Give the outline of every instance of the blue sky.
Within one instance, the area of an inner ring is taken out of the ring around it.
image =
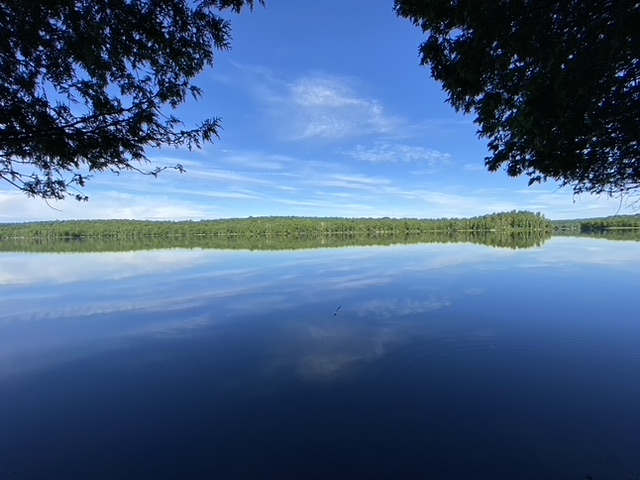
[[[456,113],[445,101],[446,97],[427,69],[419,66],[418,46],[425,37],[408,21],[394,17],[391,0],[326,0],[318,3],[296,0],[267,0],[267,7],[229,17],[233,28],[232,51],[219,53],[214,67],[203,72],[194,82],[204,90],[203,99],[186,103],[176,114],[189,125],[208,117],[222,117],[221,139],[197,152],[167,148],[147,152],[155,165],[183,164],[187,173],[165,172],[156,179],[133,173],[95,175],[84,192],[91,198],[87,204],[68,200],[46,204],[0,185],[0,218],[2,222],[58,219],[119,218],[163,220],[198,219],[276,215],[367,217],[466,217],[513,209],[539,211],[551,219],[600,216],[636,212],[618,201],[590,196],[573,197],[571,189],[560,189],[552,182],[528,188],[526,178],[512,179],[502,172],[488,173],[482,163],[487,154],[486,141],[478,139],[472,117]]]

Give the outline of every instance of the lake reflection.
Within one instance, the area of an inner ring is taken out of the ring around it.
[[[171,250],[94,254],[0,254],[0,478],[370,478],[585,479],[640,478],[640,252],[639,243],[555,237],[537,249],[515,250],[460,244],[440,244],[269,252],[202,250]]]

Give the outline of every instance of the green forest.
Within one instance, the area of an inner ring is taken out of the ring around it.
[[[617,215],[613,216],[584,219],[567,220],[553,221],[554,226],[554,230],[558,231],[569,230],[576,230],[587,233],[611,230],[630,229],[640,229],[640,214],[634,215]]]
[[[414,219],[370,218],[262,217],[191,221],[87,220],[0,224],[0,252],[89,252],[126,251],[167,248],[239,249],[258,250],[288,250],[310,248],[328,248],[419,243],[472,243],[503,248],[527,248],[539,246],[553,235],[586,235],[618,240],[639,240],[640,216],[626,216],[579,220],[550,221],[540,214],[526,211],[513,211],[468,218]]]
[[[515,211],[463,219],[322,218],[308,217],[260,217],[178,222],[158,221],[108,220],[39,222],[0,225],[0,251],[57,252],[100,251],[120,251],[165,248],[203,248],[269,250],[420,243],[466,242],[508,248],[526,248],[539,245],[550,236],[553,224],[538,213]]]
[[[539,213],[523,211],[512,211],[470,218],[416,219],[368,218],[277,217],[257,217],[193,221],[85,220],[4,224],[0,226],[0,239],[19,238],[74,238],[107,237],[172,236],[191,236],[196,235],[219,236],[283,236],[302,237],[307,236],[350,235],[380,236],[395,235],[417,235],[435,232],[548,231],[553,229],[552,223]]]

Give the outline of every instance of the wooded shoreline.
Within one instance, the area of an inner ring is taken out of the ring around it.
[[[238,250],[290,250],[320,248],[338,248],[350,246],[383,246],[401,244],[436,243],[470,243],[502,248],[520,249],[540,246],[554,235],[585,236],[615,240],[640,240],[640,219],[634,216],[580,221],[550,221],[537,212],[506,212],[464,219],[323,218],[307,217],[257,217],[196,221],[89,220],[0,224],[0,251],[45,253],[102,252],[132,251],[154,249],[187,248]]]
[[[514,211],[469,218],[437,219],[354,218],[314,217],[257,217],[191,221],[92,220],[85,220],[0,224],[0,239],[17,238],[70,238],[93,237],[161,236],[204,235],[215,236],[250,235],[271,236],[362,235],[412,235],[436,232],[525,231],[551,231],[553,227],[552,223],[539,213]]]

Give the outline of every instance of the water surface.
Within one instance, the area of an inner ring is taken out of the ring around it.
[[[100,254],[0,254],[0,478],[219,478],[585,479],[640,479],[640,248],[637,243],[587,239],[554,238],[538,248],[515,250],[464,244],[440,244],[266,252],[176,249]]]

